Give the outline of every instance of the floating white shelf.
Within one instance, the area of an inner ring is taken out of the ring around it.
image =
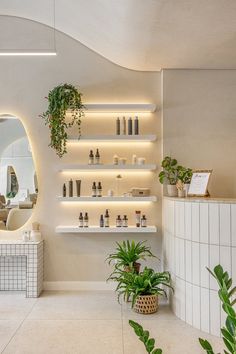
[[[87,228],[80,228],[76,225],[72,226],[67,226],[59,225],[61,226],[57,226],[55,231],[60,234],[63,233],[98,233],[102,234],[107,233],[155,233],[157,230],[156,226],[152,226],[144,227],[144,228],[132,226],[126,228],[122,227],[118,227],[120,228],[114,226],[107,228],[104,227],[102,228],[95,226],[91,226]]]
[[[74,143],[95,141],[102,142],[102,141],[107,142],[153,142],[157,139],[156,135],[84,135],[86,136],[81,136],[80,138],[72,136],[68,138],[68,142],[70,143]]]
[[[105,196],[101,197],[81,196],[82,197],[64,197],[61,196],[57,197],[58,200],[64,202],[111,202],[155,202],[157,201],[157,197],[156,196],[138,197],[121,197],[123,196],[118,197],[114,196],[114,197]]]
[[[59,172],[66,171],[77,171],[81,170],[86,171],[95,171],[95,172],[99,170],[104,171],[120,170],[129,171],[152,171],[156,170],[157,166],[154,164],[134,165],[113,165],[103,164],[97,165],[93,164],[95,165],[66,165],[62,166],[59,168]]]
[[[151,113],[155,112],[157,108],[156,104],[125,104],[121,103],[113,104],[109,104],[103,103],[105,104],[85,104],[85,114],[87,109],[88,112],[101,113],[107,113],[105,112],[112,113],[141,113]]]

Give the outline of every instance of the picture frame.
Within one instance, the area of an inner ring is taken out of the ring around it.
[[[193,173],[188,192],[188,197],[209,197],[210,195],[208,191],[208,187],[211,175],[213,171],[212,169],[200,169],[196,170],[193,170]]]

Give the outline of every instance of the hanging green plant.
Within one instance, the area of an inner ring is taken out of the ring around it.
[[[45,120],[45,124],[48,125],[51,132],[51,141],[49,145],[56,150],[57,155],[61,158],[67,151],[67,140],[68,138],[67,129],[73,126],[76,126],[78,130],[78,138],[81,134],[81,118],[84,114],[84,106],[81,98],[82,94],[71,84],[62,84],[49,91],[48,97],[46,97],[48,100],[48,107],[47,111],[42,114],[42,118]],[[71,113],[71,118],[69,121],[66,117],[66,114],[69,109]]]

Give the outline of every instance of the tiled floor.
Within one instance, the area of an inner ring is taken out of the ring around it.
[[[143,345],[138,339],[128,324],[128,319],[136,320],[149,330],[159,347],[163,348],[163,354],[196,354],[204,353],[198,343],[198,337],[209,338],[214,345],[217,352],[222,350],[220,339],[212,337],[192,328],[176,318],[166,305],[162,305],[157,314],[145,316],[136,314],[131,310],[127,304],[119,305],[116,300],[116,295],[112,292],[46,292],[38,299],[26,299],[22,293],[0,293],[0,352],[6,354],[125,354],[146,354]]]

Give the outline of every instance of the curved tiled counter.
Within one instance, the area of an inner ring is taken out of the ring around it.
[[[216,281],[211,277],[206,267],[212,268],[219,263],[228,271],[233,278],[233,283],[236,284],[236,199],[186,198],[174,198],[164,197],[163,227],[164,239],[164,262],[165,268],[171,271],[175,289],[175,293],[172,298],[172,307],[176,316],[194,327],[215,335],[220,335],[220,328],[225,320],[225,315],[221,309],[221,305],[218,298]]]

